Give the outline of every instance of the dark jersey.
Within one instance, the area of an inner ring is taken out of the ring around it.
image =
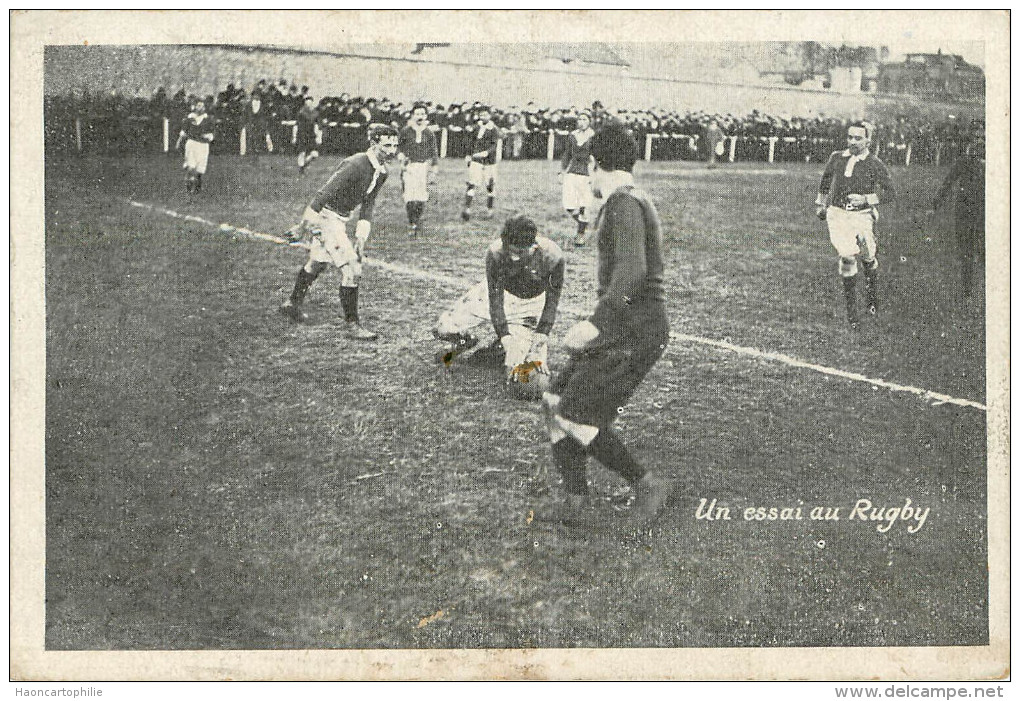
[[[438,150],[434,132],[426,127],[419,130],[409,124],[401,130],[399,140],[399,151],[412,163],[429,163],[435,166],[438,162]]]
[[[213,140],[214,132],[212,121],[208,114],[204,113],[200,115],[191,112],[183,121],[182,126],[182,131],[185,135],[187,139],[204,143],[208,143]]]
[[[563,171],[567,173],[588,176],[589,172],[589,162],[591,154],[591,137],[594,132],[590,129],[584,132],[576,131],[570,133],[561,164]]]
[[[498,129],[494,126],[488,127],[486,125],[480,124],[476,133],[471,150],[473,160],[482,164],[491,165],[496,163],[497,150],[497,146],[499,135]]]
[[[664,279],[664,249],[660,220],[654,205],[643,192],[631,186],[624,186],[613,192],[606,201],[596,221],[598,244],[598,303],[590,321],[604,334],[615,335],[625,329],[627,320],[637,307],[646,304],[661,305],[665,302]]]
[[[863,159],[856,161],[850,177],[845,174],[851,155],[849,150],[833,152],[828,161],[819,186],[819,193],[827,197],[827,201],[830,206],[843,207],[848,203],[848,195],[854,194],[867,196],[869,206],[894,200],[895,190],[886,166],[876,157],[870,153]]]
[[[541,317],[536,328],[537,333],[548,334],[554,323],[564,282],[565,262],[561,249],[550,239],[540,236],[536,238],[537,249],[527,262],[512,260],[505,250],[501,240],[494,241],[489,247],[486,254],[486,269],[490,315],[495,330],[500,338],[509,333],[504,307],[504,291],[523,299],[531,299],[545,292],[546,296]]]
[[[376,198],[388,175],[384,167],[374,163],[367,153],[363,152],[351,156],[343,160],[328,181],[315,195],[310,206],[316,213],[325,207],[345,217],[350,216],[351,212],[360,205],[360,219],[371,221]]]

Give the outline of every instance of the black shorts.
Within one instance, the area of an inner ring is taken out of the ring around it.
[[[559,411],[562,416],[577,423],[602,427],[610,425],[617,416],[619,408],[626,404],[643,379],[663,354],[669,339],[669,330],[664,307],[661,303],[648,303],[632,310],[626,323],[619,333],[606,337],[599,337],[590,348],[571,360],[551,384],[551,391],[561,396]]]

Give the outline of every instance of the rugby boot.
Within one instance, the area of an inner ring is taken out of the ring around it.
[[[639,524],[648,523],[656,518],[668,499],[673,489],[673,484],[665,478],[655,473],[648,473],[632,485],[634,496],[629,512],[629,517],[632,522]]]
[[[363,327],[356,321],[346,322],[345,336],[349,339],[364,341],[371,341],[378,339],[378,334]]]
[[[302,311],[299,306],[288,301],[279,308],[280,313],[295,323],[304,323],[308,319],[307,314]]]

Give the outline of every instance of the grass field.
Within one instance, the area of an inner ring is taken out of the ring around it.
[[[678,480],[678,493],[652,529],[601,534],[528,522],[529,509],[556,481],[537,405],[505,396],[496,371],[478,358],[457,360],[449,372],[436,366],[430,327],[440,312],[483,273],[483,249],[510,210],[523,209],[554,239],[570,240],[570,221],[560,210],[554,163],[503,163],[496,219],[459,222],[464,165],[447,160],[420,239],[409,241],[395,177],[381,193],[369,254],[442,279],[369,266],[362,288],[362,320],[384,335],[377,345],[357,345],[342,338],[336,274],[326,274],[311,291],[308,326],[292,326],[276,314],[303,260],[302,252],[130,205],[130,199],[204,219],[276,234],[291,225],[338,159],[322,158],[300,178],[291,159],[214,158],[201,197],[187,198],[177,158],[49,160],[46,171],[47,399],[46,434],[46,646],[51,649],[143,649],[977,645],[988,641],[985,413],[691,342],[674,342],[620,417],[625,438],[643,460]],[[834,254],[812,206],[820,168],[737,164],[710,171],[696,164],[641,163],[637,179],[657,203],[669,243],[669,310],[674,331],[785,354],[818,364],[984,403],[984,289],[965,301],[947,222],[924,223],[923,213],[941,173],[923,167],[894,171],[901,199],[884,210],[879,241],[885,309],[855,337],[845,329]],[[569,250],[565,308],[592,309],[593,250]],[[847,519],[858,498],[882,506],[930,509],[921,528]],[[803,520],[745,521],[747,507],[801,508]],[[702,499],[730,509],[731,520],[696,518]],[[840,521],[809,519],[815,506],[840,507]],[[593,471],[602,491],[619,488],[609,472]],[[556,341],[576,317],[563,311],[552,336]]]

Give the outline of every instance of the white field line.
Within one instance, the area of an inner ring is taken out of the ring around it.
[[[758,349],[684,333],[671,332],[671,340],[708,346],[755,358],[778,362],[792,367],[809,370],[830,376],[863,383],[897,392],[912,394],[936,405],[949,404],[986,411],[987,407],[982,403],[912,386],[869,377],[862,374],[807,362],[785,354]],[[128,200],[132,206],[168,216],[209,226],[226,233],[282,244],[288,244],[287,240],[281,237],[223,223],[219,223],[141,202]],[[435,282],[449,287],[464,288],[469,287],[463,280],[447,275],[428,272],[370,257],[369,264],[397,274]],[[585,316],[581,311],[567,308],[567,312],[580,317]],[[307,248],[307,244],[297,243],[288,245]]]

